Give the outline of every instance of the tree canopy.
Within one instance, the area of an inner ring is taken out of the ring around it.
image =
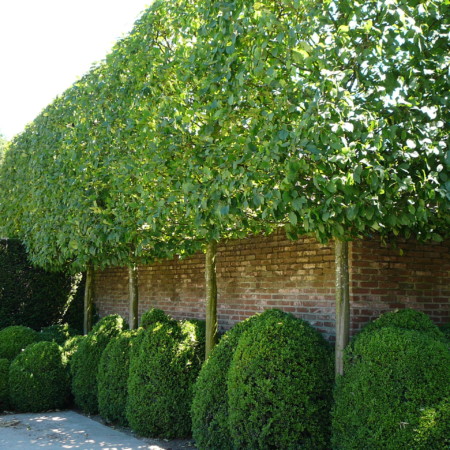
[[[321,241],[333,238],[348,240],[376,232],[440,240],[450,235],[450,152],[447,147],[449,78],[448,2],[442,0],[336,1],[287,0],[229,1],[157,0],[148,8],[127,37],[117,43],[110,55],[47,107],[24,132],[14,138],[0,174],[0,212],[6,219],[2,230],[22,237],[36,263],[50,268],[68,264],[77,271],[89,262],[101,267],[190,253],[199,249],[204,242],[268,231],[284,223],[290,236],[314,232]]]

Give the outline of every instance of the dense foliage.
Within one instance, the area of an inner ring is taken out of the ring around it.
[[[442,1],[370,0],[366,2],[242,0],[224,1],[158,0],[152,3],[127,37],[118,42],[109,56],[50,105],[11,144],[0,173],[0,215],[6,219],[3,233],[23,236],[33,261],[42,266],[56,268],[69,264],[72,270],[81,270],[90,262],[99,267],[121,264],[199,250],[202,242],[246,235],[287,223],[290,236],[314,231],[320,239],[349,239],[375,232],[441,240],[449,234],[450,152],[445,144],[449,79],[446,72],[449,60],[445,19],[448,5]]]
[[[64,407],[67,403],[70,391],[67,361],[60,346],[53,342],[40,342],[29,346],[11,363],[9,374],[10,398],[12,404],[17,411],[24,412],[41,412]]]
[[[264,320],[264,317],[283,314],[274,310],[269,310],[260,315],[253,316],[237,324],[223,336],[203,365],[194,386],[194,395],[191,409],[192,421],[192,431],[197,447],[203,449],[210,449],[225,450],[233,448],[228,423],[228,407],[227,378],[230,365],[241,335],[257,321]]]
[[[165,322],[169,323],[173,323],[176,321],[166,314],[163,310],[155,308],[151,308],[151,309],[145,312],[144,313],[141,318],[141,327],[145,329],[151,328],[158,322],[165,323]]]
[[[134,338],[136,337],[137,331],[125,331],[110,341],[103,352],[99,362],[97,379],[98,381],[98,396],[99,412],[102,417],[108,421],[124,426],[128,423],[126,417],[126,408],[128,393],[127,389],[129,372],[130,353]]]
[[[335,393],[335,404],[333,412],[333,436],[335,448],[342,449],[375,448],[395,449],[404,448],[426,449],[431,448],[444,448],[449,445],[449,417],[448,397],[450,390],[450,352],[447,345],[430,337],[425,333],[391,327],[384,327],[362,335],[356,341],[353,347],[348,347],[344,376],[339,379]]]
[[[367,324],[356,337],[354,341],[364,334],[388,326],[402,329],[419,331],[426,334],[432,338],[439,340],[443,340],[444,336],[441,330],[433,322],[429,316],[420,311],[411,309],[404,309],[387,312],[381,315],[375,320]]]
[[[120,334],[125,327],[124,319],[117,315],[111,315],[103,318],[95,325],[90,333],[77,344],[76,350],[71,358],[70,367],[72,378],[72,392],[74,396],[75,404],[87,414],[98,414],[98,383],[97,379],[99,362],[103,352],[110,340]]]
[[[144,332],[142,339],[138,340],[139,344],[132,350],[130,364],[130,373],[128,383],[128,399],[126,415],[132,429],[145,436],[170,438],[190,436],[191,427],[190,407],[192,399],[192,387],[197,376],[202,362],[201,357],[204,353],[204,330],[199,329],[199,323],[187,321],[180,323],[168,321],[155,323]]]
[[[326,449],[330,446],[332,389],[334,376],[331,348],[321,335],[307,323],[288,314],[283,317],[271,317],[256,323],[242,335],[232,360],[228,375],[229,427],[234,447],[243,449],[290,448]]]
[[[57,324],[42,328],[39,334],[39,339],[43,341],[51,341],[55,342],[59,345],[63,346],[67,340],[76,335],[76,330],[70,328],[68,324]]]
[[[76,329],[82,329],[83,285],[78,276],[71,276],[63,272],[51,273],[33,266],[23,245],[20,241],[12,239],[0,239],[0,328],[13,325],[22,325],[38,330],[44,327],[63,322],[67,322]]]
[[[39,339],[39,334],[34,330],[28,327],[18,325],[4,328],[5,329],[0,330],[0,358],[4,358],[12,360],[25,348],[29,345],[38,341]]]
[[[9,397],[9,373],[10,361],[5,358],[0,358],[0,413],[8,409],[10,404]]]

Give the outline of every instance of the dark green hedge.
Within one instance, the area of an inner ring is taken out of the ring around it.
[[[72,379],[72,391],[74,398],[75,404],[87,414],[98,414],[98,388],[97,381],[98,367],[102,353],[111,339],[117,336],[125,329],[126,325],[122,317],[115,315],[111,315],[103,318],[95,325],[90,333],[85,338],[80,340],[75,352],[71,357],[70,368]]]
[[[401,329],[419,331],[428,335],[432,338],[443,341],[445,339],[444,335],[437,325],[435,325],[429,316],[420,311],[407,308],[404,309],[387,312],[381,315],[376,319],[364,326],[359,334],[353,340],[352,345],[363,334],[385,327],[395,327]]]
[[[347,347],[344,376],[338,379],[335,395],[335,403],[333,413],[333,440],[336,449],[358,449],[362,448],[407,449],[447,448],[450,443],[448,429],[450,418],[448,404],[443,401],[450,393],[450,352],[447,344],[437,340],[422,332],[391,327],[385,327],[361,335],[352,346]],[[427,446],[431,439],[434,445]]]
[[[83,283],[75,277],[60,272],[56,273],[50,273],[32,266],[28,260],[26,250],[20,241],[12,239],[0,239],[0,329],[13,325],[21,325],[30,327],[36,330],[58,323],[67,322],[75,329],[82,331],[83,311]]]
[[[100,359],[98,371],[98,395],[99,411],[100,415],[108,421],[124,426],[129,425],[126,416],[126,405],[128,396],[127,383],[128,385],[129,367],[131,347],[138,333],[144,331],[141,329],[134,331],[125,331],[110,341],[106,347]]]
[[[5,358],[11,361],[26,347],[31,344],[39,341],[39,333],[28,327],[16,325],[18,326],[11,326],[0,330],[0,358]]]
[[[43,341],[29,346],[11,363],[9,374],[10,399],[13,406],[18,412],[41,412],[61,408],[67,405],[70,391],[69,382],[69,376],[67,368],[67,361],[60,346],[54,342]]]
[[[230,364],[241,335],[257,320],[261,320],[262,315],[251,317],[237,324],[222,337],[202,367],[194,387],[194,393],[191,411],[192,419],[192,432],[197,447],[201,449],[231,450],[233,448],[228,425],[228,410],[227,377]]]
[[[0,413],[8,409],[10,405],[9,396],[9,373],[10,361],[4,358],[0,358]]]
[[[57,325],[52,325],[44,328],[40,331],[39,336],[40,341],[51,341],[55,342],[59,345],[64,346],[65,342],[76,335],[76,330],[72,329],[68,324],[55,324]]]
[[[254,323],[240,338],[228,372],[229,427],[234,448],[245,449],[268,449],[272,448],[295,449],[328,449],[330,445],[332,393],[334,381],[334,374],[331,348],[319,332],[306,322],[289,314],[279,312]]]
[[[147,311],[142,315],[141,320],[141,327],[146,329],[151,327],[158,322],[176,323],[176,321],[165,313],[162,309],[152,308]]]
[[[204,353],[204,328],[199,321],[186,321],[182,323],[171,321],[157,322],[146,330],[131,353],[130,368],[130,374],[128,384],[127,418],[132,429],[145,436],[168,438],[179,438],[189,436],[191,432],[190,406],[192,401],[192,387],[200,369],[202,360],[200,355]]]

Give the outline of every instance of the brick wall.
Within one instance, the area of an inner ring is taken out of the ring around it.
[[[223,331],[229,329],[233,324],[267,308],[278,308],[291,313],[308,321],[332,341],[334,334],[334,246],[319,244],[313,237],[306,237],[294,242],[288,240],[281,231],[269,237],[257,237],[225,242],[219,246],[217,258],[218,305],[219,328]],[[406,306],[419,309],[427,313],[439,324],[449,322],[450,292],[450,242],[442,244],[419,244],[412,242],[399,242],[397,248],[384,248],[378,239],[367,241],[356,241],[350,244],[350,258],[352,332],[356,331],[365,323],[385,311]],[[198,254],[183,260],[176,259],[157,263],[139,268],[140,315],[151,307],[159,308],[176,318],[204,318],[204,254]],[[101,316],[112,313],[119,313],[128,319],[128,287],[127,270],[122,268],[112,268],[96,273],[95,289],[96,305]]]
[[[307,320],[330,338],[334,332],[334,259],[332,246],[319,244],[314,238],[307,237],[295,242],[289,241],[282,231],[269,237],[256,237],[226,242],[219,246],[217,258],[218,308],[219,328],[223,331],[229,329],[233,324],[267,308],[278,308],[292,313]],[[139,268],[139,290],[140,296],[139,315],[151,307],[159,308],[176,318],[205,318],[204,285],[204,254],[198,254],[184,260],[174,259]],[[119,313],[128,319],[128,291],[127,270],[122,268],[112,268],[96,273],[95,288],[96,305],[100,316],[112,313]]]
[[[420,310],[430,315],[434,322],[439,325],[450,321],[450,242],[425,244],[412,241],[399,240],[394,247],[384,247],[378,239],[359,241],[352,242],[351,259],[351,320],[353,332],[357,330],[365,323],[377,317],[382,313],[391,310],[408,307]]]

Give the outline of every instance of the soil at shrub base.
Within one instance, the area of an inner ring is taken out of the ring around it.
[[[143,438],[137,436],[128,429],[119,427],[107,426],[100,416],[87,417],[75,411],[67,410],[29,414],[20,414],[6,413],[0,416],[0,448],[17,449],[33,449],[40,447],[67,448],[68,444],[71,448],[96,449],[113,448],[122,449],[181,450],[195,450],[192,440],[162,440]]]

